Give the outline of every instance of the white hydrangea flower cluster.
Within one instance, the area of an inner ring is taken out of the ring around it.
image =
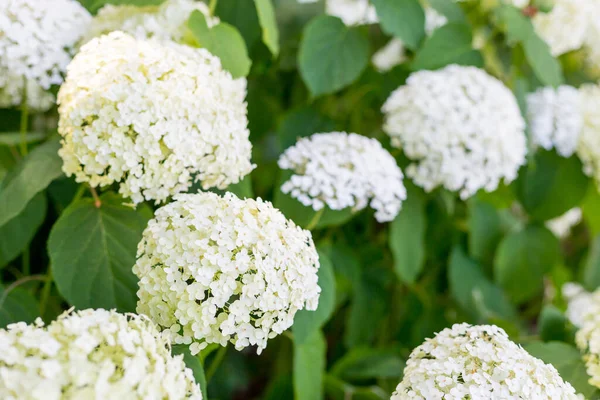
[[[598,308],[594,304],[594,298],[592,293],[586,291],[579,283],[569,282],[562,286],[561,291],[563,296],[567,302],[566,316],[572,324],[578,327],[582,326],[585,319],[585,315],[591,310],[594,311],[594,307]]]
[[[412,351],[406,366],[403,378],[390,400],[419,399],[510,399],[524,398],[533,400],[562,399],[578,399],[574,389],[569,383],[563,381],[555,368],[532,356],[521,347],[510,340],[504,330],[496,326],[490,325],[472,326],[468,324],[456,324],[451,328],[447,328]]]
[[[312,134],[310,137],[300,139],[296,144],[285,151],[278,160],[279,167],[285,170],[293,170],[294,174],[281,187],[281,191],[292,196],[306,206],[311,206],[316,212],[326,206],[333,210],[340,210],[350,207],[354,210],[362,210],[368,205],[375,210],[375,217],[380,222],[392,221],[401,209],[402,203],[406,198],[406,190],[403,184],[403,175],[395,160],[376,139],[368,138],[354,133],[338,132]]]
[[[584,354],[583,356],[586,366],[587,374],[591,377],[588,381],[590,384],[600,388],[600,290],[596,290],[595,292],[591,293],[587,299],[581,301],[580,307],[586,307],[584,312],[579,315],[581,319],[579,325],[580,329],[577,331],[575,340],[578,347]]]
[[[0,108],[20,105],[26,97],[29,108],[44,112],[54,104],[54,96],[46,90],[53,85],[61,84],[67,66],[71,59],[74,45],[85,32],[91,17],[82,5],[75,0],[1,0],[0,5]]]
[[[581,103],[578,90],[572,86],[563,85],[557,88],[547,87],[539,89],[527,96],[527,115],[533,144],[548,150],[555,148],[558,154],[564,157],[569,157],[575,152],[583,124],[583,117],[581,111]]]
[[[600,113],[597,112],[600,108],[600,85],[590,84],[586,84],[579,88],[582,109],[583,123],[583,127],[580,136],[577,149],[577,154],[583,164],[584,172],[595,179],[598,186],[600,187]]]
[[[378,22],[377,14],[374,6],[370,4],[370,0],[325,0],[325,12],[330,15],[340,18],[347,26],[371,24]]]
[[[239,350],[251,345],[257,345],[259,354],[266,346],[268,339],[280,334],[292,325],[295,313],[300,309],[316,310],[321,289],[318,284],[319,259],[310,233],[298,227],[268,202],[251,199],[242,200],[227,192],[224,197],[207,192],[196,194],[179,194],[175,201],[157,210],[154,219],[150,221],[138,248],[138,259],[132,271],[139,277],[138,312],[146,315],[172,335],[174,343],[190,345],[191,354],[196,354],[209,343],[218,343],[225,346],[229,340]]]
[[[238,181],[252,170],[246,103],[244,99],[246,91],[246,81],[242,79],[234,80],[229,73],[222,69],[219,59],[207,51],[169,42],[160,43],[152,40],[138,40],[121,32],[114,32],[92,40],[82,48],[69,66],[67,78],[59,93],[59,132],[63,138],[59,153],[63,160],[63,170],[68,176],[75,175],[77,182],[86,182],[95,187],[120,182],[120,193],[138,203],[147,200],[163,201],[174,194],[189,189],[193,177],[201,182],[204,189],[215,187],[222,189]]]
[[[386,45],[375,53],[372,58],[372,61],[377,70],[381,72],[385,72],[402,63],[406,60],[405,48],[402,40],[398,38],[392,38]],[[443,15],[439,13],[432,7],[425,7],[425,31],[427,35],[431,35],[434,30],[446,24],[448,19]]]
[[[546,13],[540,12],[535,15],[532,20],[536,33],[549,45],[551,52],[555,57],[573,50],[579,49],[586,44],[589,39],[590,29],[592,28],[594,11],[600,4],[595,4],[597,0],[554,0],[554,4],[550,12]]]
[[[101,8],[93,20],[84,40],[86,42],[95,37],[115,31],[123,31],[139,39],[171,40],[177,42],[181,42],[187,29],[186,24],[192,12],[197,10],[204,14],[210,27],[218,24],[219,19],[215,17],[210,17],[208,6],[202,2],[191,0],[168,0],[158,6],[137,7],[132,5],[116,5],[108,4]]]
[[[571,231],[571,229],[575,226],[581,221],[582,217],[582,210],[577,207],[567,211],[562,215],[548,221],[545,224],[548,229],[553,232],[556,237],[563,239],[567,237]]]
[[[71,399],[189,399],[202,400],[202,395],[190,369],[186,368],[182,356],[171,356],[169,342],[146,317],[120,314],[114,311],[88,309],[70,314],[66,312],[45,328],[40,318],[32,325],[21,322],[0,330],[0,399],[31,399],[48,400]]]
[[[451,191],[460,191],[461,198],[466,199],[481,189],[492,191],[496,189],[501,179],[510,182],[516,178],[519,167],[525,163],[526,152],[525,123],[520,113],[516,100],[511,91],[499,81],[480,69],[473,67],[451,65],[439,70],[415,72],[409,76],[405,85],[394,91],[383,106],[385,116],[384,131],[391,137],[392,145],[402,149],[407,157],[414,162],[406,170],[407,175],[428,192],[441,185]]]

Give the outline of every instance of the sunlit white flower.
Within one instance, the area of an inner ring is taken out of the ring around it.
[[[378,18],[376,13],[375,6],[371,5],[369,0],[325,0],[325,9],[327,14],[340,18],[348,26],[357,25],[370,24],[378,22]]]
[[[566,316],[573,325],[579,327],[584,323],[585,315],[589,312],[596,312],[600,311],[600,305],[594,305],[594,297],[591,292],[587,292],[579,283],[568,282],[563,285],[561,290],[563,296],[567,302]]]
[[[20,105],[26,95],[28,105],[33,109],[44,111],[51,107],[54,102],[54,96],[46,91],[53,85],[58,85],[62,83],[65,70],[72,57],[73,47],[83,34],[89,23],[91,16],[80,3],[74,0],[1,0],[0,5],[0,107]]]
[[[182,41],[187,29],[186,23],[193,11],[198,10],[207,17],[208,26],[212,26],[218,23],[218,18],[210,17],[208,6],[201,1],[187,0],[168,0],[157,6],[149,6],[139,7],[127,4],[117,5],[108,4],[101,8],[93,20],[84,42],[94,37],[114,31],[122,31],[130,34],[140,39],[170,40],[178,42]]]
[[[381,145],[377,140],[352,133],[337,132],[315,134],[307,138],[303,138],[283,153],[278,162],[280,168],[293,171],[293,175],[281,187],[282,193],[287,193],[301,202],[317,211],[326,206],[333,210],[341,210],[349,207],[359,211],[369,205],[376,211],[375,216],[379,222],[392,221],[401,209],[402,201],[406,199],[406,190],[402,181],[403,175],[394,158]]]
[[[546,227],[550,230],[559,238],[564,238],[568,236],[572,228],[580,222],[582,217],[582,212],[580,208],[576,207],[568,211],[562,215],[546,222]]]
[[[580,328],[576,334],[576,343],[579,349],[584,353],[583,357],[586,365],[587,372],[590,377],[588,381],[590,384],[600,388],[600,290],[596,290],[595,292],[585,295],[580,294],[576,301],[578,301],[577,307],[579,307],[576,321]],[[580,310],[585,307],[585,311]]]
[[[58,95],[60,120],[59,131],[63,138],[60,154],[64,162],[63,169],[68,176],[75,175],[77,182],[86,182],[95,187],[120,182],[120,193],[138,203],[147,200],[163,201],[174,194],[186,190],[191,186],[193,178],[200,180],[204,189],[215,187],[222,189],[238,181],[252,170],[246,103],[244,99],[246,91],[246,81],[242,79],[233,80],[229,73],[222,69],[219,59],[203,49],[197,49],[169,42],[160,43],[150,40],[137,40],[121,31],[94,39],[84,46],[69,66],[67,78]]]
[[[88,309],[70,314],[66,312],[45,328],[40,320],[31,325],[21,322],[0,330],[0,399],[31,399],[48,400],[71,399],[172,399],[203,399],[199,387],[195,382],[192,371],[186,368],[182,356],[171,356],[169,340],[160,334],[154,325],[145,317],[131,314],[125,315],[113,311]]]
[[[405,85],[394,91],[382,108],[385,115],[384,131],[391,137],[392,145],[402,149],[407,157],[414,162],[405,170],[407,174],[418,185],[429,191],[441,185],[451,191],[459,191],[462,198],[468,198],[479,190],[494,191],[502,179],[508,183],[516,178],[519,167],[524,164],[526,152],[525,125],[514,96],[501,82],[479,68],[451,65],[440,70],[432,71],[421,71],[411,74]]]
[[[569,157],[575,152],[583,124],[579,92],[573,87],[564,85],[557,88],[547,87],[539,89],[527,97],[527,113],[532,141],[534,145],[542,147],[547,150],[555,148],[557,153],[565,157]]]
[[[598,111],[600,108],[600,86],[592,84],[586,84],[579,88],[582,110],[583,122],[583,126],[577,149],[577,154],[583,163],[585,173],[593,177],[600,187],[600,114]]]
[[[176,195],[175,201],[157,210],[154,219],[150,221],[138,248],[138,259],[132,271],[139,277],[138,312],[147,315],[170,334],[175,342],[190,345],[191,353],[196,354],[209,343],[218,343],[225,346],[229,340],[238,350],[256,344],[259,353],[266,347],[268,339],[276,336],[291,326],[296,312],[302,309],[316,310],[320,292],[317,275],[319,260],[310,232],[303,230],[287,219],[267,201],[249,199],[243,200],[228,192],[224,197],[208,193]]]
[[[467,324],[456,324],[451,328],[445,329],[413,350],[407,362],[403,378],[390,400],[419,399],[511,399],[525,398],[535,400],[560,399],[578,399],[572,386],[563,380],[554,367],[532,356],[516,343],[512,342],[501,328],[491,325],[471,326]]]

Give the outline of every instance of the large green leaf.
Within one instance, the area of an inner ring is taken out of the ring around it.
[[[8,133],[0,133],[0,145],[9,146],[14,146],[18,145],[22,142],[23,138],[20,132],[10,132]],[[25,143],[33,143],[41,141],[47,137],[46,133],[38,132],[29,132],[24,135]]]
[[[323,383],[326,365],[326,343],[325,338],[320,331],[316,331],[302,343],[294,343],[293,370],[293,376],[295,400],[319,400],[323,399]]]
[[[427,38],[425,42],[416,55],[411,67],[414,71],[423,69],[432,70],[444,67],[450,64],[468,65],[480,67],[483,67],[483,59],[480,53],[472,48],[472,34],[471,29],[467,24],[453,23],[449,23],[435,30],[431,36]]]
[[[400,356],[398,351],[392,348],[384,349],[360,348],[352,349],[334,364],[329,373],[346,381],[359,380],[364,380],[382,378],[392,378],[399,379],[405,367],[405,363]]]
[[[38,193],[27,205],[23,211],[4,225],[0,227],[0,267],[4,266],[18,256],[29,244],[46,216],[47,201],[44,193]]]
[[[309,136],[315,133],[333,131],[335,127],[335,123],[330,119],[322,115],[316,110],[310,107],[305,107],[290,111],[284,115],[279,125],[277,132],[281,150],[284,150],[295,144],[298,139],[304,137]]]
[[[425,238],[426,220],[424,198],[417,188],[412,185],[408,187],[408,194],[400,212],[390,225],[389,243],[394,259],[394,269],[400,281],[411,284],[415,282],[424,265],[425,257]]]
[[[529,215],[538,220],[545,220],[557,217],[581,203],[586,194],[589,179],[584,175],[582,165],[579,159],[575,156],[568,158],[561,157],[553,151],[539,150],[532,161],[521,170],[515,186],[519,200]]]
[[[48,251],[56,284],[63,297],[71,304],[81,309],[88,308],[116,308],[121,311],[135,312],[136,301],[137,279],[132,270],[136,257],[136,250],[149,216],[139,210],[134,210],[121,204],[123,200],[109,193],[101,198],[102,206],[96,209],[93,199],[83,199],[70,205],[59,218],[51,231],[48,243]]]
[[[337,91],[347,86],[356,80],[368,64],[369,58],[369,43],[366,37],[361,34],[357,28],[349,28],[338,18],[330,16],[320,16],[315,18],[306,26],[298,55],[299,71],[313,96],[317,96]]]
[[[459,4],[456,3],[455,0],[428,0],[430,6],[434,9],[440,14],[445,16],[449,22],[458,22],[463,23],[468,22],[465,15]]]
[[[503,291],[491,282],[484,274],[480,266],[465,255],[462,249],[456,246],[451,253],[448,270],[448,277],[451,293],[454,298],[462,308],[466,312],[476,320],[482,320],[499,319],[512,320],[515,318],[516,312],[508,301]]]
[[[533,356],[553,365],[558,371],[561,377],[572,385],[578,393],[583,394],[587,399],[595,398],[596,388],[590,385],[588,382],[589,377],[586,372],[586,368],[579,351],[573,346],[560,342],[551,342],[545,343],[539,342],[535,342],[525,346],[525,349]]]
[[[272,0],[254,0],[256,7],[259,20],[262,30],[262,40],[274,56],[279,55],[279,34],[275,12],[273,7]]]
[[[197,356],[194,356],[190,353],[188,345],[182,344],[184,345],[172,345],[172,353],[175,355],[183,355],[184,361],[187,367],[190,368],[193,372],[196,383],[200,386],[202,393],[204,399],[208,399],[207,390],[207,385],[205,373],[203,365]]]
[[[483,263],[492,259],[497,245],[501,238],[503,233],[501,217],[495,207],[489,203],[473,197],[468,204],[468,226],[469,230],[468,243],[469,255],[476,260]]]
[[[564,313],[554,306],[550,304],[543,307],[538,319],[538,329],[540,338],[544,341],[556,341],[571,342],[574,338],[574,330],[572,326],[568,321]]]
[[[297,312],[292,326],[295,343],[302,344],[325,324],[330,317],[334,310],[336,288],[333,267],[329,259],[323,252],[319,251],[319,255],[320,267],[318,273],[318,283],[321,289],[318,307],[316,311],[305,310],[301,310]]]
[[[49,141],[36,148],[26,157],[7,175],[0,188],[0,227],[21,213],[36,194],[43,190],[55,179],[62,175],[62,161],[57,153],[60,146],[59,141]]]
[[[544,275],[551,270],[553,266],[560,262],[560,248],[558,239],[545,227],[537,225],[529,225],[524,230],[510,234],[503,239],[498,248],[494,263],[494,279],[505,291],[509,297],[516,303],[522,303],[542,293]]]
[[[245,0],[227,0],[225,1],[218,1],[215,11],[216,16],[220,18],[221,22],[225,22],[237,28],[246,42],[247,49],[251,50],[254,45],[261,35],[261,28],[257,12],[256,6],[253,1]]]
[[[37,301],[33,295],[28,291],[20,287],[14,288],[7,293],[8,288],[0,285],[0,328],[4,328],[9,324],[24,321],[22,322],[31,323],[39,316],[39,310]]]
[[[188,26],[192,33],[194,38],[199,46],[206,49],[213,54],[220,58],[223,68],[230,72],[234,78],[242,77],[249,74],[251,63],[244,39],[236,28],[226,23],[220,23],[217,25],[209,28],[205,16],[199,11],[194,11],[191,15],[188,21]]]
[[[418,0],[371,0],[372,4],[375,6],[382,30],[388,34],[399,37],[407,47],[413,50],[417,48],[420,42],[425,35],[425,14],[423,9]]]

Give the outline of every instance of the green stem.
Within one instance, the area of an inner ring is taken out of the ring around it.
[[[21,107],[20,133],[21,140],[20,143],[20,151],[22,156],[26,155],[28,150],[27,147],[26,136],[28,128],[29,113],[27,101],[27,80],[25,79],[23,91],[23,95]]]
[[[224,346],[220,347],[211,363],[209,368],[206,373],[206,379],[207,383],[209,382],[216,372],[218,368],[222,362],[225,356],[227,350],[227,346]]]
[[[87,186],[86,184],[81,184],[77,190],[71,201],[71,203],[73,203],[80,199],[82,197],[86,190]]]
[[[211,16],[214,16],[215,11],[217,6],[218,0],[210,0],[209,7],[209,11]]]
[[[52,271],[50,264],[47,271],[46,280],[42,289],[40,300],[40,316],[44,317],[43,316],[46,310],[48,301],[50,294],[53,281]]]
[[[29,245],[27,245],[24,250],[22,254],[22,270],[24,275],[30,275],[30,250]]]
[[[309,223],[306,228],[308,230],[312,230],[316,227],[320,220],[325,210],[325,206],[318,211],[316,213],[313,217]]]

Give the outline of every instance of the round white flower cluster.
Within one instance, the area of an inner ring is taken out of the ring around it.
[[[139,39],[172,40],[170,41],[181,42],[187,29],[186,24],[192,12],[197,10],[206,16],[209,27],[215,25],[219,22],[218,18],[210,17],[209,9],[205,3],[192,0],[168,0],[158,6],[137,7],[132,5],[116,5],[108,4],[101,8],[93,20],[84,42],[95,37],[115,31],[122,31],[130,34]]]
[[[75,175],[77,182],[87,182],[92,186],[104,186],[121,181],[119,192],[137,203],[147,200],[163,201],[173,194],[186,190],[192,185],[192,178],[200,180],[204,189],[215,187],[222,189],[238,181],[252,170],[246,103],[244,99],[246,91],[246,81],[242,79],[234,80],[229,73],[222,69],[219,59],[203,49],[197,49],[169,42],[160,43],[152,40],[138,40],[121,32],[114,32],[95,39],[84,46],[69,66],[67,78],[59,93],[59,133],[63,136],[62,147],[59,153],[63,160],[63,170],[68,176]]]
[[[66,312],[45,328],[39,318],[33,326],[23,322],[9,325],[7,329],[0,330],[0,399],[42,399],[47,400],[70,399],[203,399],[199,387],[195,382],[192,371],[186,368],[182,356],[171,356],[169,342],[146,317],[120,314],[114,311],[88,309],[70,314]]]
[[[447,328],[412,351],[406,366],[403,378],[390,400],[417,399],[511,399],[524,398],[534,400],[561,399],[577,399],[574,388],[568,383],[564,382],[554,367],[532,356],[508,338],[507,334],[499,327],[487,325],[473,326],[466,324],[456,324],[451,328]]]
[[[545,224],[548,229],[553,232],[555,236],[561,239],[566,238],[569,234],[572,228],[580,222],[582,218],[582,210],[577,207],[569,210],[563,214],[557,217],[546,222]]]
[[[347,26],[378,23],[378,18],[376,13],[375,6],[371,5],[369,0],[325,0],[325,10],[327,14],[340,18]]]
[[[583,122],[583,127],[580,136],[577,149],[577,153],[583,164],[585,173],[590,176],[594,177],[598,186],[600,187],[600,115],[598,111],[600,108],[600,85],[587,84],[580,87],[579,89]]]
[[[526,151],[525,125],[514,96],[501,82],[479,68],[451,65],[440,70],[432,71],[420,71],[410,75],[405,85],[395,90],[383,106],[385,116],[384,131],[390,135],[393,146],[402,148],[406,156],[414,162],[407,169],[405,173],[428,192],[441,185],[451,191],[460,191],[461,198],[466,199],[482,188],[489,192],[496,189],[501,179],[510,182],[516,178],[519,167],[525,163]]]
[[[351,206],[355,210],[363,210],[368,204],[376,211],[375,216],[379,222],[392,221],[401,209],[402,201],[406,199],[406,190],[402,181],[403,175],[394,158],[381,145],[376,139],[368,138],[354,133],[332,132],[314,134],[309,137],[300,139],[295,145],[289,148],[279,157],[278,164],[280,168],[295,172],[281,187],[282,192],[289,194],[306,206],[311,206],[316,212],[326,206],[333,210],[341,210]]]
[[[579,49],[593,39],[590,35],[594,22],[593,18],[595,14],[596,8],[600,8],[600,4],[596,4],[596,0],[554,0],[554,4],[550,12],[546,13],[539,12],[533,17],[532,21],[536,32],[549,46],[552,54],[556,56]]]
[[[561,290],[563,296],[567,302],[567,309],[565,314],[571,323],[579,328],[583,324],[585,316],[589,310],[594,311],[594,298],[592,293],[586,291],[579,283],[568,282],[563,285]],[[597,312],[600,311],[598,308]]]
[[[71,59],[74,45],[80,39],[92,18],[79,2],[72,0],[1,0],[0,5],[0,107],[20,105],[26,97],[29,108],[41,111],[49,109],[54,103],[54,95],[45,91],[53,85],[62,84],[64,71]]]
[[[583,356],[586,366],[587,374],[591,377],[588,381],[590,384],[600,388],[600,290],[596,290],[595,292],[591,293],[587,299],[581,301],[580,307],[586,307],[585,311],[579,315],[581,319],[579,325],[580,329],[577,331],[575,340],[578,347],[584,354]]]
[[[539,89],[527,97],[527,115],[533,144],[548,150],[556,148],[557,153],[565,157],[569,157],[575,152],[583,124],[580,96],[578,90],[570,86],[564,85],[557,88],[547,87]]]
[[[317,275],[319,260],[310,232],[303,230],[287,219],[268,202],[251,199],[241,200],[229,192],[223,197],[210,192],[195,194],[179,194],[175,201],[157,210],[154,219],[150,221],[138,248],[138,259],[132,271],[139,277],[138,312],[147,315],[155,322],[170,333],[174,342],[190,345],[191,354],[196,354],[209,343],[218,343],[225,346],[229,340],[239,350],[251,345],[257,345],[259,354],[266,346],[268,339],[280,334],[292,325],[295,313],[302,308],[313,310],[317,308],[320,291]]]

